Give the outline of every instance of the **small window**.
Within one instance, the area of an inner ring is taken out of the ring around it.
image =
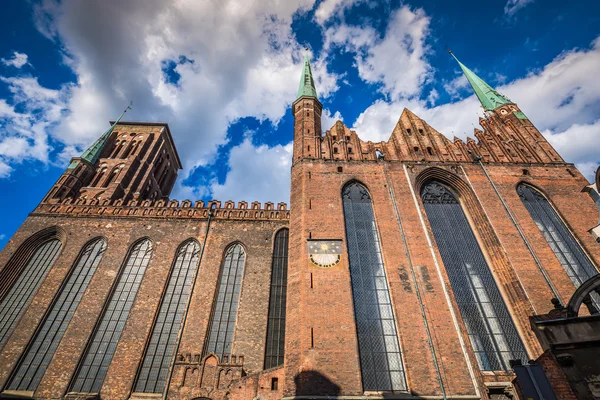
[[[346,136],[346,141],[350,141],[350,136]]]
[[[333,151],[334,149],[333,153],[334,151],[334,154],[338,154],[338,148],[336,147],[334,147]]]
[[[433,152],[431,147],[427,147],[427,151],[429,155],[433,155]]]
[[[407,129],[406,130],[408,135],[411,136],[412,134],[411,129],[409,128]]]
[[[423,137],[424,133],[423,129],[420,129],[418,130],[421,135],[422,135]]]
[[[523,169],[522,172],[523,175],[530,175],[529,170],[527,169]]]
[[[309,153],[310,151],[310,146],[307,147],[308,151]]]
[[[352,147],[351,149],[349,146],[348,151],[348,153],[351,154],[353,153]]]
[[[339,172],[343,172],[343,167],[339,166],[337,168],[338,173]]]
[[[273,391],[277,391],[278,389],[278,378],[274,377],[271,380],[271,390]]]
[[[337,136],[333,135],[332,138],[332,140],[335,140],[333,141],[337,140]]]
[[[418,155],[419,151],[419,147],[415,146],[414,149],[415,153],[417,153]]]

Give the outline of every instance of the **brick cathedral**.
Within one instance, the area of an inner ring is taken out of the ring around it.
[[[565,304],[578,286],[599,272],[600,248],[588,230],[596,224],[599,209],[583,189],[588,183],[574,165],[563,160],[519,107],[458,62],[486,112],[472,138],[450,140],[405,108],[387,142],[366,142],[340,121],[323,133],[319,101],[307,55],[296,100],[293,104],[294,130],[290,209],[285,203],[176,201],[168,198],[182,164],[167,123],[123,122],[120,116],[96,142],[70,165],[0,253],[0,397],[47,399],[393,399],[517,399],[511,363],[538,358],[543,350],[530,327],[529,317],[552,311],[551,299]]]

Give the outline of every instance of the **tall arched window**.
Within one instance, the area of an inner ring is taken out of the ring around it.
[[[246,254],[243,247],[238,243],[230,246],[226,251],[222,265],[216,299],[213,308],[213,312],[204,353],[214,352],[220,356],[224,354],[230,354],[234,335],[236,319],[243,277]]]
[[[521,184],[516,188],[519,196],[547,242],[562,265],[575,286],[578,287],[587,280],[598,273],[598,272],[568,229],[547,199],[537,189],[525,184]]]
[[[366,188],[358,182],[352,182],[345,186],[342,193],[344,218],[349,259],[352,290],[356,322],[363,387],[363,391],[391,391],[406,390],[406,385],[397,331],[381,249],[370,196]]]
[[[29,304],[32,298],[43,281],[59,254],[62,244],[59,239],[50,239],[39,245],[27,262],[19,277],[7,293],[0,303],[0,349],[5,344],[8,338],[13,331],[19,319]]]
[[[461,205],[454,194],[445,186],[432,180],[422,188],[421,197],[461,315],[480,369],[485,371],[510,370],[509,360],[515,359],[528,360],[526,351],[488,265]]]
[[[100,184],[106,173],[107,168],[103,168],[97,172],[97,174],[92,183],[90,186],[92,187],[96,187]]]
[[[288,242],[289,232],[287,227],[278,231],[275,236],[273,251],[273,256],[268,317],[265,358],[265,369],[272,368],[283,364],[284,358],[285,326],[286,300],[287,274],[288,252]]]
[[[121,334],[127,321],[128,316],[133,304],[143,277],[152,255],[152,243],[146,238],[134,244],[120,272],[114,289],[102,314],[81,362],[70,391],[99,393],[103,383],[110,364],[114,355]]]
[[[189,240],[178,248],[173,266],[152,332],[138,375],[134,391],[149,393],[162,393],[164,388],[173,358],[178,336],[180,330],[195,274],[198,266],[200,251],[200,245],[194,240]]]
[[[44,374],[85,291],[106,249],[106,240],[98,237],[84,247],[66,281],[35,334],[31,342],[19,362],[7,386],[9,390],[35,391]]]

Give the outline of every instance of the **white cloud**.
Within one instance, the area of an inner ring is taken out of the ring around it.
[[[594,41],[589,49],[575,49],[564,52],[543,68],[498,88],[500,92],[507,95],[520,106],[525,113],[568,162],[583,163],[598,163],[600,159],[596,150],[600,141],[600,115],[598,111],[600,104],[600,81],[596,80],[597,69],[600,64],[600,37]],[[408,108],[449,138],[456,136],[463,138],[467,135],[472,136],[474,125],[478,125],[478,116],[483,116],[477,98],[473,95],[459,101],[428,108],[427,102],[413,99],[392,101],[378,100],[365,110],[357,119],[353,127],[363,139],[378,141],[388,139],[404,107]],[[587,170],[586,177],[590,178],[591,174]]]
[[[324,132],[330,129],[338,120],[343,121],[343,117],[339,111],[337,111],[332,115],[330,110],[328,109],[324,109],[322,113],[321,124],[323,133]]]
[[[421,8],[413,9],[407,6],[403,6],[392,13],[387,29],[383,38],[373,29],[369,27],[359,27],[342,24],[329,28],[325,33],[326,39],[324,47],[328,48],[335,45],[342,46],[346,51],[356,53],[355,59],[360,78],[367,82],[383,84],[381,90],[390,96],[392,100],[418,95],[424,83],[431,78],[432,70],[426,59],[426,53],[430,50],[425,43],[429,30],[430,19]]]
[[[297,43],[291,29],[292,15],[312,9],[314,0],[248,2],[241,0],[213,0],[200,2],[151,0],[134,0],[124,3],[117,0],[92,0],[82,3],[76,0],[44,0],[33,7],[36,26],[41,33],[62,47],[65,63],[76,74],[76,82],[59,91],[60,102],[43,93],[43,88],[21,87],[14,100],[19,96],[32,102],[45,96],[49,104],[40,115],[39,136],[47,145],[48,135],[65,147],[57,159],[61,162],[86,147],[106,128],[108,120],[114,119],[132,99],[134,108],[126,116],[132,121],[168,121],[185,168],[181,176],[185,179],[196,166],[205,165],[214,161],[218,147],[227,141],[227,128],[241,117],[255,117],[261,120],[269,119],[276,125],[284,115],[295,97],[303,59],[303,46]],[[337,90],[338,75],[328,72],[325,53],[313,58],[312,65],[320,97],[325,98]],[[186,188],[178,181],[175,194],[204,193],[202,188]],[[0,102],[0,117],[3,112],[14,113],[13,102]],[[164,71],[167,62],[175,62],[174,71]],[[7,155],[3,159],[9,166],[15,161]],[[178,83],[170,79],[178,74]],[[62,113],[62,118],[58,121],[55,116]],[[46,145],[46,157],[51,148]]]
[[[534,1],[535,0],[508,0],[504,8],[504,13],[509,17],[514,16],[518,11]]]
[[[290,171],[292,158],[292,142],[284,146],[278,145],[271,147],[263,145],[257,147],[252,144],[251,137],[247,137],[242,143],[231,150],[229,161],[230,170],[224,183],[213,182],[211,189],[214,198],[237,201],[241,200],[266,202],[270,201],[274,203],[281,202],[289,202]]]
[[[1,63],[5,65],[14,67],[18,69],[22,68],[24,65],[29,64],[27,54],[18,52],[19,51],[14,51],[13,54],[12,58],[7,59],[3,58],[0,59]]]
[[[361,0],[323,0],[319,5],[315,12],[314,19],[318,24],[322,25],[333,17],[340,14],[345,10],[350,8],[356,3]]]

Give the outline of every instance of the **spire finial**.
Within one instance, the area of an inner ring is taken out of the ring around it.
[[[472,71],[463,64],[462,64],[451,50],[448,50],[449,54],[456,60],[476,94],[485,111],[492,111],[501,106],[507,104],[514,104],[508,98],[498,92],[479,77]]]

